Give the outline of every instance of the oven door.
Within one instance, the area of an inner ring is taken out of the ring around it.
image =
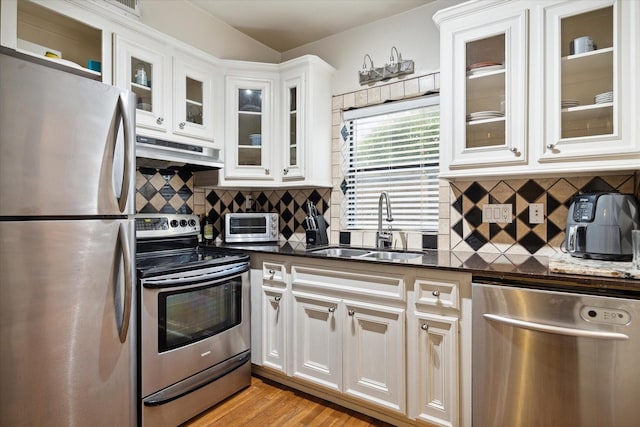
[[[250,288],[247,262],[234,264],[141,279],[141,373],[141,394],[142,398],[246,351],[250,349]]]

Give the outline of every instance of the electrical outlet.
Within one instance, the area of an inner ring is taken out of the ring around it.
[[[544,223],[544,203],[533,203],[529,205],[529,224],[540,224]]]
[[[482,221],[485,223],[513,223],[512,212],[512,204],[486,204],[482,206]]]
[[[245,208],[246,210],[250,210],[252,206],[252,199],[251,195],[249,195],[246,197],[245,204]]]

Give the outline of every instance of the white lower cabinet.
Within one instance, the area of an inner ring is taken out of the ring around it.
[[[336,298],[304,294],[293,291],[293,343],[292,347],[293,365],[293,375],[322,385],[337,391],[342,391],[342,375],[341,371],[342,355],[342,326],[340,300]]]
[[[441,426],[452,426],[456,424],[458,406],[457,402],[458,386],[458,319],[454,317],[416,313],[411,329],[413,335],[408,339],[415,342],[415,350],[409,355],[413,359],[412,368],[413,388],[411,410],[411,415],[417,419],[429,422]]]
[[[341,299],[332,297],[294,292],[293,350],[294,364],[293,375],[397,411],[404,411],[404,309]]]
[[[471,276],[467,274],[409,267],[376,265],[352,262],[283,257],[283,261],[252,256],[252,282],[252,289],[260,291],[253,293],[253,315],[259,315],[260,325],[254,325],[253,333],[259,335],[259,343],[255,343],[260,354],[253,362],[262,374],[321,397],[399,425],[470,426],[471,391],[470,352],[471,343],[470,310]]]
[[[259,328],[261,339],[259,348],[260,354],[260,364],[285,373],[287,372],[287,328],[289,315],[288,279],[285,264],[276,262],[263,262],[260,280],[261,312],[261,324]]]

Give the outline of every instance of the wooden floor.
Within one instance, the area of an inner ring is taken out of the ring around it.
[[[391,425],[312,396],[289,388],[263,378],[253,376],[250,387],[223,401],[209,410],[185,423],[181,427],[205,427],[214,426],[237,427],[280,426],[288,427],[299,426],[337,426],[360,427],[374,426],[379,427]]]

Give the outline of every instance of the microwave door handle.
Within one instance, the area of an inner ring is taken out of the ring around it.
[[[125,223],[121,223],[118,232],[118,246],[121,250],[124,267],[124,283],[123,287],[124,295],[123,299],[122,318],[120,322],[117,322],[119,328],[118,332],[121,343],[125,343],[127,336],[130,323],[132,300],[132,285],[133,275],[131,269],[131,254],[128,236]],[[120,310],[116,307],[115,311],[117,316]],[[122,283],[122,281],[118,281],[118,283]]]
[[[577,337],[616,340],[628,340],[629,336],[621,333],[601,331],[593,331],[566,327],[546,324],[521,320],[493,314],[483,314],[484,318],[492,321],[509,325],[516,328],[525,329],[553,334]]]

